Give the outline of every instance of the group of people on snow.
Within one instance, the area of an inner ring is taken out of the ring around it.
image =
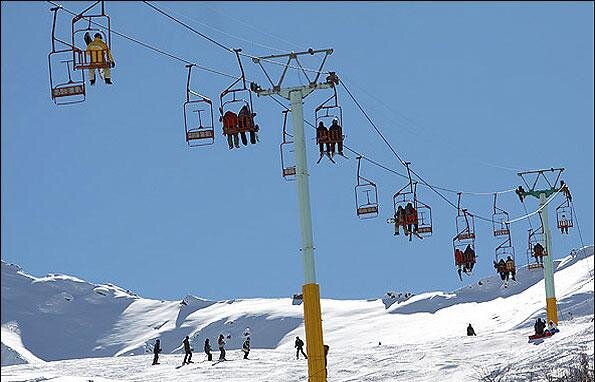
[[[191,361],[193,349],[190,344],[190,339],[187,335],[182,342],[185,355],[181,366],[195,362]],[[244,354],[243,358],[247,360],[251,348],[250,343],[250,330],[248,327],[244,333],[244,341],[242,345],[242,350]],[[219,357],[219,361],[227,361],[225,348],[226,338],[223,334],[220,334],[217,342],[220,353]],[[159,355],[162,351],[160,339],[157,339],[153,348],[154,359],[152,365],[157,365],[158,363]],[[210,339],[206,337],[203,349],[208,361],[212,361],[212,349],[210,343]],[[228,334],[227,339],[232,338]]]
[[[255,113],[252,113],[248,105],[243,105],[238,114],[235,113],[229,110],[222,116],[223,126],[223,132],[227,137],[229,149],[239,148],[239,141],[241,136],[242,145],[247,146],[248,144],[248,140],[246,134],[248,131],[250,138],[250,143],[255,144],[259,141],[258,136],[259,126],[254,123],[254,119]]]
[[[460,279],[462,282],[462,272],[465,272],[466,274],[470,274],[476,261],[475,258],[475,253],[473,249],[469,243],[463,252],[458,248],[455,249],[455,263],[458,269],[457,270]]]
[[[534,326],[535,331],[535,335],[540,336],[547,336],[552,335],[557,332],[559,332],[559,330],[556,325],[551,319],[547,325],[546,326],[546,322],[540,318],[538,318],[535,323]]]
[[[508,256],[506,260],[500,259],[498,262],[494,261],[494,267],[499,275],[500,273],[501,280],[507,282],[510,278],[514,281],[516,281],[515,276],[516,272],[516,268],[515,263],[511,256]]]
[[[335,118],[329,128],[325,126],[323,121],[320,121],[316,131],[316,141],[319,146],[320,154],[320,159],[326,154],[331,160],[335,153],[336,149],[338,149],[338,154],[344,157],[343,148],[343,139],[342,128],[339,124],[337,119]]]
[[[411,242],[413,234],[417,235],[418,227],[418,219],[417,212],[415,208],[411,202],[408,202],[405,206],[399,205],[394,215],[394,219],[395,231],[394,235],[399,235],[400,233],[399,227],[402,227],[405,236],[409,236],[409,239]]]

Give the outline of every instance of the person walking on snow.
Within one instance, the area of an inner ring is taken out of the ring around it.
[[[186,336],[183,342],[185,354],[184,359],[182,365],[193,363],[193,361],[191,361],[192,355],[192,349],[190,346],[189,340],[189,336]]]
[[[467,328],[467,336],[476,336],[476,334],[471,324],[469,323],[468,327]]]
[[[211,346],[208,337],[205,341],[204,346],[204,351],[208,358],[208,361],[212,361]]]
[[[250,350],[250,338],[249,334],[247,334],[243,344],[242,346],[242,350],[244,353],[244,359],[248,359],[248,357]]]
[[[224,334],[220,334],[218,340],[218,345],[220,352],[219,360],[222,361],[226,361],[225,356],[226,353],[224,348],[225,344]]]
[[[162,350],[160,346],[160,341],[161,340],[157,339],[155,344],[153,348],[154,357],[152,365],[156,365],[160,363],[158,363],[159,354]]]
[[[300,351],[306,360],[308,358],[306,354],[305,354],[303,350],[304,342],[298,337],[300,336],[296,336],[295,345],[294,347],[297,349],[296,352],[296,359],[300,359],[299,358]]]

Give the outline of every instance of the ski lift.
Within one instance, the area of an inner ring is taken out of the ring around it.
[[[457,233],[453,239],[453,249],[455,256],[455,265],[458,266],[468,265],[468,268],[472,268],[476,262],[475,245],[475,237],[474,216],[465,209],[461,209],[460,204],[461,194],[459,191],[458,196],[458,205],[457,203],[458,214],[455,221]],[[469,254],[468,249],[472,249],[472,254]],[[458,251],[462,252],[461,253],[459,258]]]
[[[543,226],[543,221],[540,226],[537,230],[529,229],[528,232],[527,263],[529,269],[538,269],[543,268],[543,257],[548,255],[547,248]],[[536,253],[534,247],[538,244],[543,248],[540,253]],[[535,262],[531,262],[532,256],[535,260]],[[541,219],[541,212],[540,217]]]
[[[107,56],[108,50],[98,50],[94,55],[88,55],[85,49],[78,48],[80,42],[84,42],[84,33],[94,34],[98,33],[102,35],[102,39],[111,49],[111,35],[110,18],[105,12],[105,8],[104,1],[96,1],[79,14],[73,17],[72,22],[72,50],[73,54],[74,70],[95,69],[110,69],[112,62],[103,58]],[[85,14],[94,8],[101,2],[101,10],[100,14]],[[84,22],[87,22],[86,27],[82,26]]]
[[[85,101],[86,97],[84,73],[83,71],[74,80],[70,64],[73,60],[59,60],[63,57],[66,58],[72,53],[72,47],[68,43],[55,37],[55,32],[57,13],[60,7],[55,7],[50,9],[53,13],[52,36],[52,49],[48,56],[49,74],[51,93],[51,97],[56,105],[63,105],[80,103]],[[58,61],[66,66],[68,81],[64,82],[56,82],[55,78],[57,74],[55,69]],[[56,49],[56,41],[68,47],[63,49]]]
[[[568,228],[573,227],[573,213],[572,208],[568,199],[567,199],[556,208],[557,224],[558,228],[560,229],[563,234],[568,232]]]
[[[282,110],[283,116],[283,135],[282,142],[280,145],[280,150],[282,170],[282,175],[284,179],[290,181],[295,179],[296,173],[295,157],[294,150],[294,143],[291,135],[287,131],[287,115],[290,110]]]
[[[510,235],[510,231],[508,223],[509,219],[509,214],[505,211],[497,207],[497,193],[494,193],[494,199],[492,220],[493,228],[493,234],[495,237],[507,235]]]
[[[409,178],[409,182],[402,188],[393,195],[393,217],[387,219],[387,223],[396,225],[395,220],[399,206],[406,208],[410,203],[415,211],[414,217],[408,216],[405,217],[406,221],[401,224],[412,225],[413,230],[410,233],[410,240],[412,234],[421,239],[431,235],[433,231],[432,226],[432,221],[431,208],[426,204],[418,200],[416,190],[417,182],[413,182],[411,176],[409,166],[411,162],[405,162]]]
[[[224,123],[223,130],[225,135],[236,134],[240,133],[245,134],[247,131],[255,135],[258,130],[258,126],[254,124],[254,116],[257,114],[253,112],[252,95],[251,89],[246,86],[246,80],[240,56],[241,49],[234,49],[242,75],[238,78],[220,94],[220,121],[224,122],[224,116],[230,111],[238,117],[238,123],[234,126],[226,126]],[[249,115],[242,115],[237,112],[231,110],[231,104],[242,104],[238,110],[245,106],[248,107]],[[241,87],[234,88],[240,81]]]
[[[357,157],[358,162],[357,171],[357,184],[355,187],[356,211],[357,216],[361,219],[368,219],[377,217],[379,213],[378,198],[378,193],[376,185],[371,181],[360,175],[360,168],[362,156]],[[365,199],[362,197],[365,193]]]
[[[319,105],[315,110],[315,126],[318,127],[321,121],[329,130],[319,136],[317,132],[316,144],[332,145],[339,144],[340,148],[339,152],[341,152],[342,144],[345,136],[337,131],[330,131],[333,121],[336,120],[342,131],[343,123],[342,108],[339,106],[337,93],[335,85],[332,87],[333,95]]]
[[[186,91],[186,101],[183,106],[184,112],[185,139],[189,147],[196,147],[214,144],[214,127],[212,102],[209,98],[191,90],[190,87],[191,72],[194,64],[187,64],[188,71]],[[201,113],[205,111],[207,112],[206,124],[204,126]],[[208,105],[207,110],[198,108],[201,105]],[[196,118],[192,115],[196,112]]]

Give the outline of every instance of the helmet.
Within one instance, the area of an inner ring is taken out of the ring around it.
[[[338,123],[338,121],[335,117],[332,121],[332,123]]]
[[[102,39],[103,35],[102,37],[101,33],[95,33],[94,37],[97,38],[98,38]]]

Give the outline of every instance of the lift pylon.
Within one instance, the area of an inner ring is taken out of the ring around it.
[[[251,83],[251,89],[259,96],[266,96],[279,95],[290,100],[293,125],[296,165],[296,182],[298,193],[298,201],[300,214],[300,225],[305,282],[303,289],[304,320],[306,335],[306,342],[308,358],[308,382],[326,382],[326,372],[324,347],[320,301],[320,288],[316,281],[310,201],[304,126],[303,107],[303,99],[316,90],[333,88],[339,79],[329,74],[324,82],[318,82],[326,59],[334,51],[330,49],[316,50],[310,49],[307,51],[261,57],[254,57],[253,62],[261,66],[262,70],[272,86],[270,89],[263,89],[256,83]],[[309,82],[307,86],[283,87],[283,82],[288,69],[294,61],[302,68],[302,72]],[[310,78],[301,64],[298,58],[307,55],[313,56],[319,53],[325,53],[324,57],[314,79]],[[274,82],[264,67],[262,63],[277,59],[287,59],[282,73],[278,81]]]
[[[520,185],[516,192],[521,201],[528,196],[532,196],[539,199],[539,207],[543,229],[544,243],[544,248],[547,254],[544,258],[543,264],[545,285],[547,320],[558,324],[557,305],[555,291],[553,265],[552,238],[549,228],[547,198],[560,191],[562,187],[559,183],[561,174],[565,168],[551,168],[549,169],[543,169],[527,171],[518,173],[528,189],[524,190]]]

